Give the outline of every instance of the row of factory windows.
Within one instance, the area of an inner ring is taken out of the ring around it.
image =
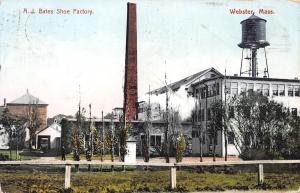
[[[200,89],[196,89],[196,95],[200,96],[199,95],[200,92],[200,95],[201,99],[202,99],[215,96],[219,95],[220,93],[219,83],[213,83],[215,84],[207,85],[205,86],[207,87],[201,87]]]
[[[208,134],[208,138],[206,140],[206,136],[204,133],[202,136],[202,144],[206,144],[207,143],[211,145],[213,144],[213,141],[217,146],[218,144],[218,137],[216,137],[214,138],[212,134]],[[228,144],[234,144],[234,140],[235,136],[233,132],[228,132],[227,138]],[[192,133],[192,138],[199,138],[200,136],[200,132],[196,130],[193,130]]]
[[[286,94],[285,89],[286,91],[286,85],[284,84],[273,84],[270,86],[270,84],[258,83],[242,83],[244,82],[240,83],[240,93],[254,91],[254,84],[255,86],[255,91],[265,96],[285,96]],[[196,89],[196,95],[200,94],[199,95],[201,99],[212,97],[220,94],[219,85],[219,83],[214,83],[216,84],[207,85],[198,89]],[[225,86],[225,90],[226,94],[238,95],[238,82],[226,82]],[[287,85],[287,96],[295,96],[299,97],[300,95],[300,85]],[[270,87],[272,88],[272,93],[270,93]]]
[[[205,109],[201,109],[197,111],[193,111],[192,116],[192,122],[196,122],[205,121]],[[212,110],[209,108],[207,108],[206,122],[207,121],[211,121],[212,117]],[[234,107],[232,106],[230,106],[228,110],[228,117],[230,118],[234,118]],[[291,108],[289,112],[295,117],[297,117],[298,116],[297,109],[298,108]],[[250,110],[249,108],[249,112],[250,113]],[[264,109],[261,110],[264,111]],[[249,116],[251,115],[249,114]]]
[[[284,84],[273,84],[271,85],[272,91],[272,96],[285,96],[286,94],[286,85]],[[255,91],[265,96],[271,96],[270,89],[270,84],[256,83],[255,86]],[[225,86],[225,90],[226,94],[238,95],[238,82],[226,82]],[[287,85],[287,96],[295,96],[299,97],[300,95],[300,85]],[[240,93],[252,91],[254,91],[254,83],[242,83],[244,82],[240,83]]]
[[[160,135],[150,135],[150,146],[155,147],[160,147],[162,143],[162,136]],[[145,141],[144,140],[145,135],[141,135],[141,141]]]

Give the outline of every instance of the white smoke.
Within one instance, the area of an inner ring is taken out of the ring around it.
[[[172,109],[179,112],[180,116],[183,120],[190,117],[191,115],[192,110],[194,107],[195,102],[193,97],[189,96],[188,95],[186,91],[184,86],[182,86],[175,92],[168,92],[169,96],[169,109],[173,108]],[[159,103],[161,107],[161,109],[165,110],[166,106],[166,93],[162,93],[164,94],[155,95],[155,94],[150,95],[150,99],[151,103]],[[139,98],[139,101],[144,101],[148,102],[149,98],[149,95],[145,94]]]

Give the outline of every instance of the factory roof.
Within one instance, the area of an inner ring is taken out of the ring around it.
[[[208,72],[212,72],[212,71],[218,75],[223,75],[215,69],[213,68],[209,68],[205,70],[204,70],[189,76],[178,81],[172,83],[166,86],[161,87],[157,89],[151,91],[150,94],[161,94],[166,92],[167,88],[172,89],[172,91],[176,91],[177,90],[183,85],[189,85],[196,81],[202,76],[206,74]]]

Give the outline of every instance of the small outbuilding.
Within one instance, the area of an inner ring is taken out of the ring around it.
[[[134,137],[130,136],[126,141],[126,146],[127,152],[124,158],[124,162],[129,163],[135,163],[136,161],[136,139]]]
[[[47,127],[41,130],[36,133],[36,139],[37,149],[48,150],[60,150],[61,140],[61,125],[57,123],[56,119],[54,122],[54,123]]]

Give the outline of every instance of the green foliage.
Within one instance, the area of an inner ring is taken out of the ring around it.
[[[69,153],[71,150],[71,146],[72,134],[73,124],[66,119],[64,118],[62,119],[60,124],[61,124],[62,131],[61,132],[61,145],[65,147],[66,153]]]
[[[9,156],[8,155],[4,155],[0,153],[0,161],[5,161],[9,160]]]
[[[267,97],[255,92],[252,92],[247,94],[242,94],[232,99],[230,102],[234,107],[234,116],[230,121],[231,130],[235,132],[236,143],[241,152],[241,156],[245,159],[279,159],[286,156],[287,149],[290,155],[291,155],[295,148],[289,148],[289,146],[295,147],[297,139],[292,139],[291,133],[297,132],[299,125],[295,119],[300,119],[294,117],[290,114],[288,109],[281,104]]]
[[[73,154],[73,160],[75,161],[79,161],[80,159],[80,153],[83,148],[83,137],[80,135],[79,130],[76,126],[73,130],[72,135],[72,141],[71,139]]]
[[[121,124],[119,131],[120,131],[119,136],[119,141],[120,147],[119,152],[120,150],[121,161],[125,161],[124,158],[125,160],[125,156],[127,153],[127,145],[126,141],[128,137],[128,131],[131,130],[132,126],[132,124],[128,123],[127,123],[125,127],[124,124],[125,123]]]
[[[27,119],[23,117],[19,117],[14,115],[9,112],[8,108],[5,108],[1,117],[0,118],[0,135],[7,135],[8,137],[8,141],[9,149],[22,148],[23,148],[25,140],[26,135],[25,130],[25,124],[27,121]]]
[[[175,159],[176,157],[176,162],[181,162],[183,158],[183,151],[184,151],[186,147],[186,143],[185,138],[182,132],[181,131],[177,139],[176,148],[176,154]]]

